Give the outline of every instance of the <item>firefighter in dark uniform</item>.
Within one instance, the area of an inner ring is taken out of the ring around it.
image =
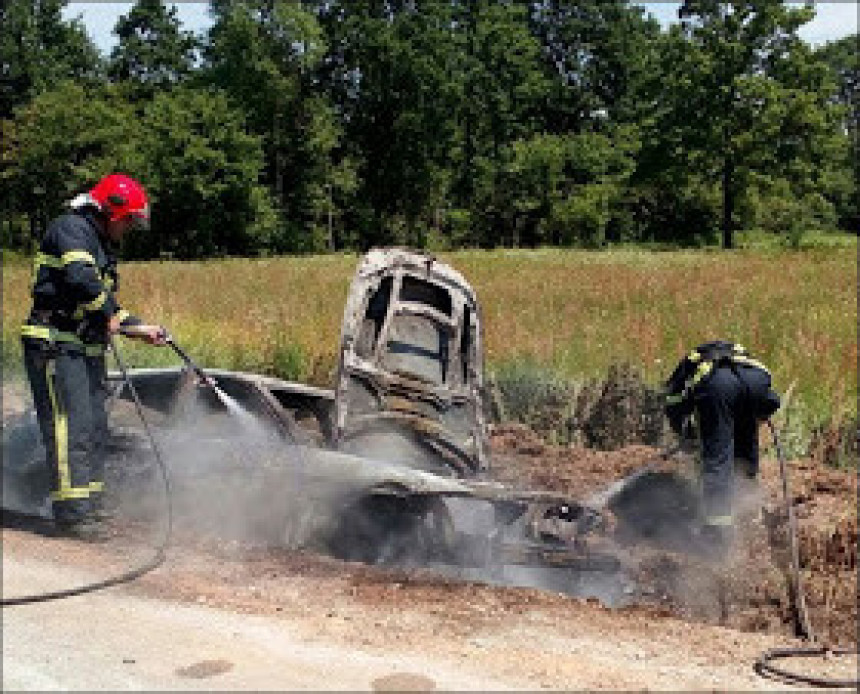
[[[135,336],[152,344],[164,344],[164,329],[144,324],[119,306],[115,296],[118,286],[116,260],[110,249],[129,229],[149,226],[149,209],[145,190],[136,180],[121,174],[111,174],[69,204],[70,210],[50,224],[34,261],[33,307],[26,323],[22,327],[25,366],[32,391],[52,479],[50,500],[57,531],[86,539],[100,539],[101,501],[104,486],[102,450],[107,434],[105,353],[110,335],[134,326]]]
[[[780,405],[779,396],[772,390],[770,373],[762,363],[750,357],[741,345],[722,341],[701,344],[680,362],[666,383],[666,412],[672,429],[684,440],[694,437],[697,428],[701,449],[701,470],[704,513],[702,536],[718,553],[726,550],[732,534],[733,518],[732,505],[735,477],[755,479],[759,469],[758,424],[776,412]]]

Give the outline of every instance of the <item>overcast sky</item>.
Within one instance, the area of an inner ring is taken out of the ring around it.
[[[858,11],[860,7],[855,0],[843,0],[839,2],[816,2],[817,16],[813,21],[802,28],[801,35],[807,41],[816,44],[840,38],[858,31]],[[107,52],[115,45],[116,39],[111,33],[119,16],[128,12],[134,2],[71,2],[63,12],[66,17],[80,16],[93,40],[102,51]],[[178,9],[178,15],[186,29],[199,32],[208,28],[211,23],[208,13],[208,2],[174,2]],[[660,2],[640,3],[664,24],[676,20],[679,2]]]

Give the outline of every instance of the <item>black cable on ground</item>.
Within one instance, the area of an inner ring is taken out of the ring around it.
[[[166,552],[171,540],[173,517],[170,483],[166,464],[144,413],[142,404],[127,371],[113,338],[111,338],[111,348],[124,381],[131,393],[137,413],[140,418],[152,449],[163,484],[165,495],[165,519],[164,530],[151,558],[145,562],[118,575],[99,581],[72,588],[12,598],[3,598],[0,602],[0,607],[7,607],[46,602],[75,596],[130,582],[159,567],[166,560]]]
[[[860,682],[856,679],[836,679],[821,677],[804,673],[793,672],[775,664],[775,660],[808,657],[826,658],[832,656],[840,656],[857,654],[855,650],[844,648],[830,648],[826,646],[810,647],[780,648],[771,649],[762,654],[755,665],[755,670],[759,675],[780,680],[787,683],[813,686],[823,688],[846,688],[857,689]]]
[[[754,669],[758,675],[778,679],[787,683],[826,688],[860,688],[860,679],[847,680],[829,678],[803,673],[797,673],[776,665],[774,661],[794,658],[827,657],[857,654],[857,650],[823,645],[815,645],[806,647],[774,648],[763,653],[755,663]],[[789,588],[795,614],[797,635],[813,643],[817,641],[811,626],[801,581],[797,527],[788,485],[788,472],[780,441],[773,423],[768,421],[774,443],[779,463],[788,528],[791,558],[791,578]]]

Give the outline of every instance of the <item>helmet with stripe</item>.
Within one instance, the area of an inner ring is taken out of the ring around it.
[[[110,222],[130,217],[138,228],[149,229],[150,213],[148,198],[144,188],[138,181],[124,174],[114,173],[101,179],[89,192],[90,197],[97,203]]]

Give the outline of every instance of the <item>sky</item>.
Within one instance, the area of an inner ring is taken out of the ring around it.
[[[860,7],[857,0],[843,0],[830,2],[816,2],[816,16],[814,20],[800,29],[800,36],[812,44],[819,44],[838,39],[858,31],[858,14]],[[665,26],[669,23],[677,20],[677,10],[680,2],[639,2]]]
[[[800,34],[809,43],[818,44],[837,39],[858,32],[858,13],[860,6],[856,0],[844,0],[833,2],[816,2],[817,17],[801,29]],[[80,16],[90,36],[103,52],[108,53],[117,41],[112,32],[118,18],[129,11],[134,2],[71,2],[64,11],[65,18]],[[207,2],[186,1],[173,3],[178,9],[178,16],[186,29],[198,32],[205,31],[211,24]],[[641,4],[665,26],[677,19],[678,2],[665,1],[661,2],[642,2]]]

